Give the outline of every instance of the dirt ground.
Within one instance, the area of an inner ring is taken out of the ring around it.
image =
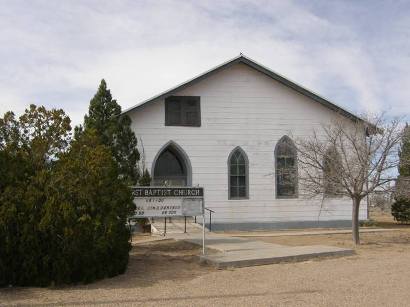
[[[57,288],[12,288],[0,290],[0,306],[92,306],[96,305],[109,306],[268,306],[410,306],[410,227],[405,227],[394,232],[368,233],[362,235],[362,244],[354,256],[339,258],[328,258],[296,263],[287,263],[235,269],[219,270],[197,263],[200,247],[186,243],[169,240],[164,241],[144,242],[148,237],[139,237],[130,255],[129,268],[126,273],[120,276],[99,281],[89,285],[82,285]],[[351,236],[342,234],[286,237],[260,237],[256,239],[282,244],[294,245],[327,244],[339,246],[351,246]]]

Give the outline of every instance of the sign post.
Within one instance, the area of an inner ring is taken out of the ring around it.
[[[202,222],[202,254],[205,255],[205,201],[204,198],[202,203],[203,207]]]
[[[202,187],[149,187],[137,187],[133,188],[134,201],[136,208],[133,218],[164,217],[164,218],[181,216],[181,217],[202,215],[202,236],[203,254],[205,254],[205,223],[204,200],[204,191]]]

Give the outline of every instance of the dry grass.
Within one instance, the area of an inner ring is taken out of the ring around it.
[[[330,245],[342,247],[355,248],[352,242],[352,238],[351,234],[328,234],[330,235],[294,236],[262,237],[256,237],[255,239],[267,242],[292,246],[305,245]],[[364,233],[361,233],[360,237],[361,239],[361,245],[357,247],[357,251],[368,250],[371,252],[379,248],[388,249],[402,245],[405,247],[410,247],[410,227],[402,227],[396,231],[392,232]]]
[[[7,306],[19,305],[42,306],[91,306],[95,305],[112,306],[126,305],[131,306],[224,306],[373,306],[406,306],[410,300],[410,226],[394,232],[362,234],[363,245],[357,249],[357,255],[349,257],[317,260],[297,263],[290,263],[226,270],[216,270],[210,267],[199,265],[197,256],[200,252],[201,247],[185,243],[168,240],[164,241],[144,242],[148,237],[135,238],[135,245],[130,256],[129,268],[124,275],[87,285],[70,286],[59,288],[16,288],[0,290],[0,305]],[[254,238],[261,240],[288,245],[326,244],[342,246],[349,246],[351,241],[350,235],[321,235],[317,236],[279,237]]]

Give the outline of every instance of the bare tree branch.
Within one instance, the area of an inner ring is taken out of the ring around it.
[[[382,116],[355,122],[344,119],[335,120],[329,125],[323,126],[320,134],[314,130],[311,137],[296,140],[296,145],[298,152],[299,178],[301,189],[307,195],[321,195],[325,197],[349,196],[353,202],[353,223],[357,229],[354,233],[354,243],[359,244],[358,229],[358,212],[361,200],[376,191],[390,191],[394,185],[390,183],[396,179],[396,170],[398,166],[398,150],[402,135],[402,128],[401,121],[397,119],[386,121]]]

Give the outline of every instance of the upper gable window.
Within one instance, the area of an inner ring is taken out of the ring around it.
[[[200,105],[200,96],[171,96],[165,99],[165,126],[188,126],[199,127],[201,126]]]

